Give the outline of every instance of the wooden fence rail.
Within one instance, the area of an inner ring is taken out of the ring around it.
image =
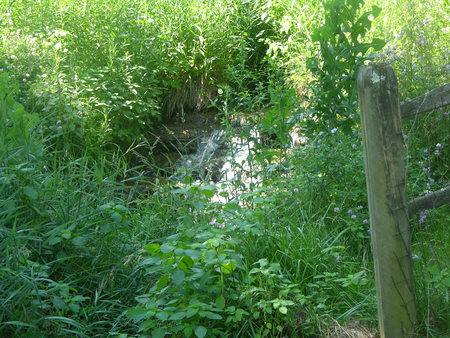
[[[386,64],[372,64],[362,67],[358,75],[358,87],[364,142],[364,153],[372,243],[377,291],[378,316],[381,337],[414,337],[416,321],[416,307],[412,267],[411,241],[408,216],[425,209],[440,206],[450,201],[450,187],[407,203],[406,186],[406,173],[403,152],[403,140],[401,118],[415,115],[450,104],[450,84],[438,88],[400,107],[397,81],[392,67]]]

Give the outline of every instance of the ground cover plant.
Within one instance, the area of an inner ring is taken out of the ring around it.
[[[15,0],[0,3],[0,337],[142,337],[323,337],[374,336],[377,330],[376,301],[366,191],[355,79],[359,66],[370,61],[391,63],[398,75],[402,103],[449,81],[448,21],[450,15],[445,1],[389,1],[335,0],[181,1]],[[217,117],[229,145],[238,138],[247,156],[229,162],[236,174],[233,180],[221,182],[200,181],[186,174],[181,181],[146,176],[149,168],[163,165],[134,158],[133,148],[147,146],[148,153],[162,151],[151,141],[171,122],[183,123],[192,114],[207,111]],[[449,261],[448,205],[411,218],[419,336],[440,337],[449,335],[448,289],[450,285]],[[448,108],[403,122],[409,198],[414,198],[448,185],[449,131]]]

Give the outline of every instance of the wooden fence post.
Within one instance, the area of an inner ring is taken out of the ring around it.
[[[358,87],[364,139],[365,165],[367,184],[372,243],[375,271],[377,294],[379,326],[381,337],[409,337],[414,335],[414,329],[416,321],[416,308],[413,282],[411,248],[406,191],[406,176],[403,155],[403,143],[397,81],[393,69],[387,64],[372,64],[361,67],[358,77]]]

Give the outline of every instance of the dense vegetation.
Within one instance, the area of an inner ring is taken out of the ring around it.
[[[301,0],[151,0],[1,0],[0,11],[0,337],[116,336],[277,337],[349,336],[376,331],[376,302],[355,77],[360,65],[372,61],[391,63],[397,73],[403,102],[449,81],[449,1]],[[228,139],[238,136],[252,146],[246,163],[234,162],[252,183],[242,184],[242,177],[220,184],[184,177],[182,183],[144,175],[148,167],[156,168],[161,164],[142,159],[142,154],[160,151],[153,142],[168,121],[183,121],[193,114],[206,111],[215,115]],[[449,334],[448,205],[411,219],[420,336],[442,337]],[[449,110],[441,110],[403,123],[408,170],[408,194],[411,199],[449,184]],[[289,131],[300,131],[306,141],[293,147]],[[254,130],[271,137],[271,143],[254,136]],[[246,120],[241,127],[235,127],[235,119]]]

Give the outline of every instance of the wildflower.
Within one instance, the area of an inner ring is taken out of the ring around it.
[[[442,146],[442,144],[438,143],[436,145],[437,148],[441,148]]]
[[[365,219],[361,222],[364,224],[368,224],[370,222],[366,219]]]
[[[423,150],[423,153],[427,154],[428,152],[429,154],[429,150],[427,148]]]
[[[64,128],[62,126],[58,126],[57,125],[56,130],[61,130]]]
[[[339,207],[335,207],[334,210],[334,212],[339,212],[340,210],[340,208]]]
[[[427,217],[428,216],[428,212],[426,211],[422,211],[421,213],[420,211],[420,216],[419,223],[423,223]]]
[[[355,144],[353,144],[351,145],[354,150],[357,146],[356,144]]]
[[[423,25],[427,25],[429,22],[429,20],[425,19],[427,20],[423,20]]]
[[[371,229],[368,229],[367,231],[368,235],[371,235]]]
[[[298,188],[294,188],[293,191],[296,193],[299,191]]]
[[[422,170],[425,172],[429,172],[430,171],[430,167],[424,167]]]
[[[448,112],[444,112],[443,115],[444,117],[448,117],[449,113]]]
[[[319,149],[322,147],[319,145],[315,146]]]
[[[348,209],[347,212],[347,213],[352,214],[353,212],[353,210],[352,209]]]
[[[405,140],[409,138],[409,135],[403,135],[403,137]]]
[[[338,128],[334,128],[331,130],[331,134],[335,134],[337,132]]]
[[[411,255],[412,260],[418,260],[419,258],[419,256],[413,253]]]
[[[358,217],[356,215],[352,215],[351,218],[352,219],[356,219]]]
[[[359,210],[363,209],[363,207],[364,206],[360,205],[356,208]]]

